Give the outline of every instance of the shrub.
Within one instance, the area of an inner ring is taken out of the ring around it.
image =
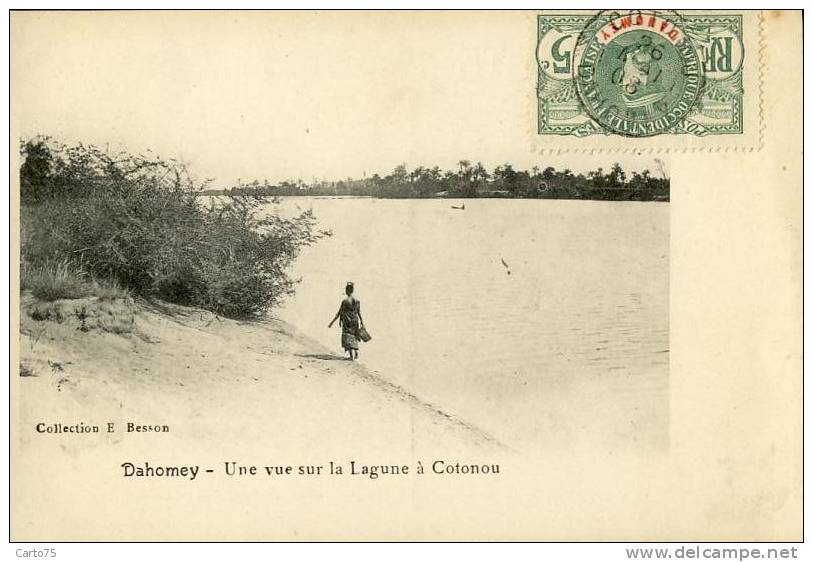
[[[94,147],[62,147],[43,137],[22,143],[24,160],[21,171],[23,241],[23,260],[30,264],[42,264],[65,258],[92,278],[116,284],[141,295],[203,308],[234,318],[260,315],[293,291],[294,282],[286,271],[301,249],[328,233],[317,230],[314,217],[309,211],[289,219],[264,211],[265,198],[237,196],[214,199],[204,205],[198,196],[203,184],[197,185],[182,165],[173,161],[122,154],[111,156]]]

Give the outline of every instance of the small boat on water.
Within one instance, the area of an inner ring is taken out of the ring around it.
[[[465,210],[465,204],[463,204],[459,206],[452,205],[451,208],[457,210]]]

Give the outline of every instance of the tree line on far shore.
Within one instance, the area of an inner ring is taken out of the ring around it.
[[[656,159],[656,173],[646,170],[627,173],[619,163],[613,164],[609,170],[599,168],[586,174],[573,172],[568,169],[559,171],[552,167],[534,167],[530,170],[516,170],[510,163],[500,165],[490,172],[480,162],[473,164],[467,160],[460,160],[456,170],[442,170],[438,167],[429,168],[420,166],[411,171],[403,163],[386,176],[375,174],[368,178],[333,181],[315,180],[309,183],[299,180],[271,184],[267,181],[240,182],[234,187],[223,189],[207,189],[202,193],[212,195],[223,194],[265,196],[350,196],[392,198],[501,198],[574,199],[623,201],[668,201],[670,196],[670,180],[661,161]]]

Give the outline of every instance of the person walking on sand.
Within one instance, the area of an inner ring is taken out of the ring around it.
[[[347,282],[345,289],[346,297],[342,301],[338,311],[327,327],[331,328],[338,318],[342,331],[341,340],[342,346],[349,354],[349,360],[357,359],[359,354],[358,349],[358,340],[361,338],[359,330],[365,328],[360,309],[360,301],[353,296],[354,286],[352,282]]]

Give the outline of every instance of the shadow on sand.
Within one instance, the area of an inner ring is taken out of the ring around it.
[[[330,354],[294,354],[298,357],[314,359],[322,360],[327,361],[343,361],[347,360],[347,357]]]

